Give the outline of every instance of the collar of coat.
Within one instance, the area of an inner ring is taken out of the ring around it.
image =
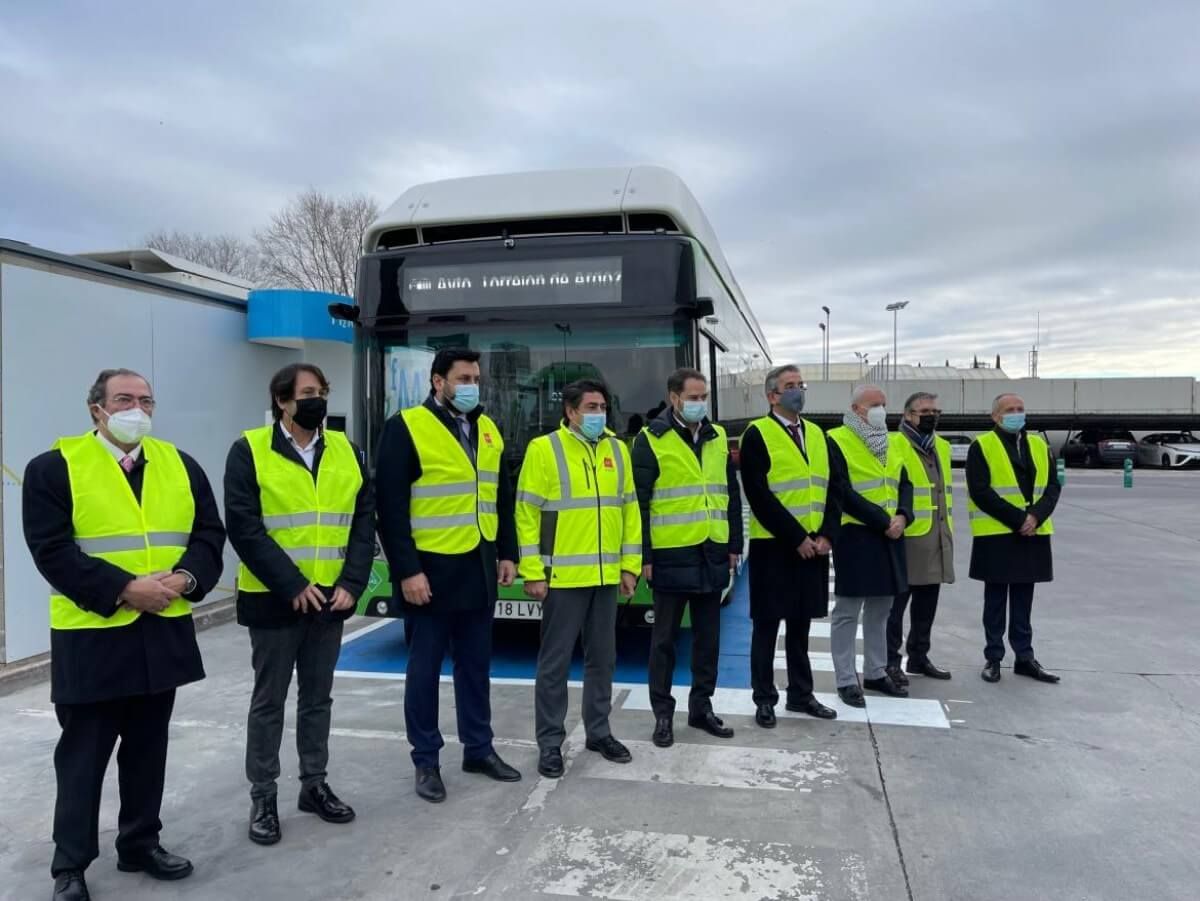
[[[660,438],[672,429],[676,430],[687,443],[692,444],[692,435],[689,429],[677,421],[673,407],[669,406],[645,427],[657,438]],[[717,433],[707,416],[700,425],[699,436],[701,444],[717,437]]]

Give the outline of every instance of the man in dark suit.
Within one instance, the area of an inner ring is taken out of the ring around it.
[[[501,433],[479,404],[480,353],[466,348],[444,348],[435,355],[431,373],[431,392],[423,405],[401,411],[386,422],[376,457],[379,535],[403,609],[409,652],[405,686],[405,719],[415,771],[415,790],[419,797],[434,803],[446,799],[438,755],[444,744],[438,725],[438,699],[441,668],[447,650],[452,654],[459,737],[464,746],[463,770],[506,782],[518,781],[522,776],[495,753],[491,723],[489,671],[492,647],[492,624],[498,584],[511,585],[515,578],[516,545],[513,502]]]
[[[780,621],[786,621],[785,645],[787,674],[786,709],[824,719],[834,719],[837,712],[815,699],[808,647],[811,619],[828,616],[828,582],[830,553],[838,532],[841,515],[840,490],[830,466],[832,447],[819,426],[801,417],[807,390],[799,368],[787,364],[769,371],[764,383],[770,412],[749,426],[741,438],[740,459],[743,489],[752,513],[749,546],[750,611],[753,622],[751,646],[751,675],[756,724],[767,729],[776,727],[775,657]]]
[[[374,503],[363,454],[340,432],[324,428],[330,384],[318,366],[295,362],[276,372],[268,386],[274,424],[247,431],[230,449],[224,474],[225,508],[230,541],[240,558],[237,599],[238,622],[250,630],[254,684],[247,724],[246,769],[252,803],[247,837],[265,846],[281,840],[277,794],[285,705],[294,670],[297,676],[297,741],[300,758],[299,808],[333,824],[353,821],[354,809],[339,799],[326,782],[334,672],[340,652],[343,627],[368,581],[374,555]]]
[[[98,824],[103,778],[116,741],[121,803],[116,843],[119,869],[169,881],[189,876],[192,863],[163,849],[159,843],[169,724],[177,687],[205,678],[190,611],[218,583],[225,535],[209,482],[197,462],[168,443],[149,436],[155,403],[148,381],[131,370],[113,369],[100,372],[86,399],[94,430],[81,436],[60,439],[52,450],[31,460],[24,475],[22,512],[26,540],[38,569],[51,586],[51,696],[62,731],[54,756],[58,795],[54,813],[54,898],[60,901],[85,901],[90,897],[83,872],[98,855]]]

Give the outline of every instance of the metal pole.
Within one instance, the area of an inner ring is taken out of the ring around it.
[[[898,314],[899,308],[893,310],[894,316],[894,332],[893,355],[892,365],[893,381],[897,376],[898,342]]]

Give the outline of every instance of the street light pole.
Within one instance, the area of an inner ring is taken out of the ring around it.
[[[823,355],[822,364],[823,380],[828,381],[827,353],[827,348],[826,344],[828,335],[826,324],[819,322],[818,325],[822,333],[822,349]]]
[[[826,323],[824,331],[825,335],[825,370],[824,375],[825,381],[829,381],[830,375],[831,335],[831,329],[830,324],[831,312],[829,307],[824,305],[820,308],[826,313]]]
[[[893,312],[894,322],[894,331],[893,354],[892,366],[893,380],[897,378],[898,368],[898,312],[906,307],[910,303],[907,301],[891,303],[885,307],[886,310]]]

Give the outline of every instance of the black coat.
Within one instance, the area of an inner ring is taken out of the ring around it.
[[[879,506],[864,498],[850,486],[847,463],[839,446],[831,441],[831,466],[843,488],[842,501],[845,513],[858,519],[866,525],[843,524],[834,548],[835,570],[835,594],[848,597],[894,596],[908,590],[907,565],[903,538],[892,540],[884,535],[892,517]],[[897,513],[912,523],[913,489],[906,472],[902,472]]]
[[[729,554],[742,554],[744,541],[741,492],[738,483],[736,465],[730,457],[726,474],[729,503],[729,542],[719,544],[709,540],[691,547],[655,549],[651,546],[650,502],[659,473],[658,460],[648,438],[642,433],[634,439],[631,454],[635,482],[642,519],[643,549],[643,564],[653,564],[651,587],[657,591],[694,595],[722,592],[729,584]],[[718,433],[706,418],[700,427],[698,443],[693,442],[691,430],[677,420],[672,408],[668,408],[646,428],[659,438],[673,428],[701,460],[705,442],[719,440]]]
[[[51,630],[51,699],[59,704],[83,704],[156,693],[205,678],[192,617],[162,617],[144,613],[128,626],[109,629]],[[85,610],[107,617],[116,612],[121,594],[134,575],[101,559],[84,554],[74,540],[73,505],[67,465],[59,450],[41,454],[27,465],[23,482],[22,513],[26,540],[38,570],[57,592],[65,595]],[[194,498],[195,514],[187,548],[172,570],[185,570],[197,580],[196,589],[184,597],[193,604],[202,600],[216,585],[222,573],[225,533],[213,492],[202,468],[192,457],[181,453]],[[140,502],[146,459],[142,454],[127,477],[135,496]]]
[[[396,414],[385,422],[376,457],[376,485],[379,535],[390,569],[395,601],[407,612],[450,612],[481,609],[493,604],[497,596],[497,559],[517,561],[514,503],[508,454],[501,463],[497,507],[499,522],[496,542],[481,541],[477,548],[464,554],[450,555],[418,551],[412,537],[410,518],[411,485],[421,476],[419,457],[410,432],[402,416]],[[431,585],[432,599],[428,605],[416,607],[404,603],[400,584],[403,579],[423,572]],[[453,417],[430,397],[424,403],[457,438],[458,430]],[[484,410],[479,406],[468,417],[471,423],[471,442],[478,448],[477,420]]]
[[[752,619],[820,618],[828,615],[829,556],[819,556],[805,561],[796,550],[806,537],[824,537],[832,543],[836,541],[841,515],[841,484],[836,473],[831,471],[824,516],[820,529],[814,533],[808,533],[769,490],[767,478],[771,462],[765,443],[757,430],[749,430],[743,435],[740,452],[740,464],[743,490],[754,516],[775,537],[768,539],[750,539],[749,547],[750,612]],[[772,416],[771,421],[787,434],[782,424]],[[833,443],[826,439],[832,463]]]
[[[999,496],[991,487],[990,471],[982,450],[976,442],[970,447],[966,467],[968,494],[979,509],[1002,522],[1014,531],[1010,534],[977,537],[973,539],[969,575],[974,580],[1001,583],[1032,583],[1053,581],[1051,535],[1020,536],[1018,532],[1028,513],[1032,513],[1041,524],[1053,513],[1061,494],[1053,452],[1048,452],[1049,480],[1043,496],[1036,504],[1032,503],[1035,468],[1031,460],[1028,439],[1025,431],[1020,434],[1020,453],[1017,436],[997,428],[996,433],[1003,443],[1026,501],[1026,510],[1021,510]]]
[[[228,454],[224,478],[225,512],[230,542],[239,557],[270,591],[260,592],[237,591],[237,617],[240,624],[258,629],[290,625],[306,615],[332,621],[343,621],[354,613],[354,609],[335,612],[327,608],[317,613],[306,607],[302,613],[293,609],[292,602],[310,582],[267,531],[263,522],[260,490],[252,452],[246,438],[242,437],[233,443]],[[328,600],[335,587],[342,587],[357,600],[368,584],[375,551],[373,490],[362,452],[352,444],[364,480],[357,496],[345,561],[336,586],[318,586]],[[307,466],[276,424],[272,430],[272,451],[307,471]],[[311,477],[316,480],[326,445],[322,435],[317,440]]]

